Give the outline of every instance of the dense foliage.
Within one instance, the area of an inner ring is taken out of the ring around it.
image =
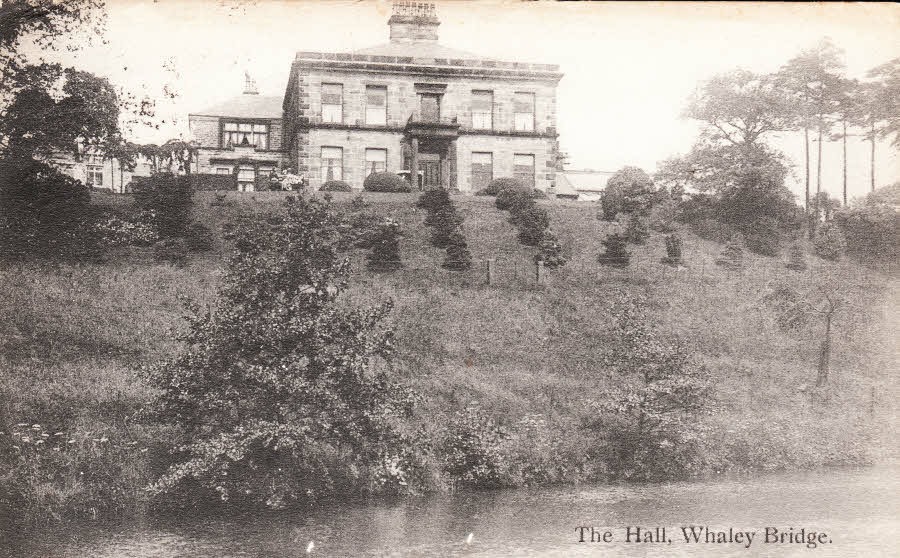
[[[402,263],[400,251],[400,239],[402,235],[399,223],[389,218],[382,221],[377,227],[368,241],[371,251],[367,258],[367,268],[376,271],[393,271],[402,267]]]
[[[639,297],[621,297],[613,310],[615,345],[607,356],[608,362],[620,375],[622,387],[608,400],[597,404],[598,416],[597,426],[603,425],[611,468],[626,478],[647,480],[679,477],[695,474],[703,469],[704,429],[697,419],[707,411],[710,389],[708,374],[704,367],[695,361],[685,345],[677,340],[667,338],[652,329],[646,313],[647,301]]]
[[[216,493],[222,499],[276,508],[314,499],[335,491],[379,492],[411,489],[414,484],[413,444],[403,439],[397,424],[410,412],[411,394],[391,380],[392,333],[381,325],[391,306],[352,308],[341,303],[340,295],[347,285],[348,264],[337,255],[338,223],[326,204],[303,198],[288,200],[284,217],[242,220],[233,231],[235,246],[214,309],[204,313],[195,308],[181,354],[152,368],[148,378],[160,391],[153,408],[161,419],[183,427],[183,438],[172,467],[156,486],[157,492],[178,491],[192,485]]]
[[[625,238],[616,233],[607,236],[601,243],[604,247],[605,251],[597,256],[600,264],[618,267],[625,267],[629,265],[630,261],[630,253],[627,251]]]
[[[604,220],[613,221],[618,213],[647,213],[658,198],[658,194],[649,175],[640,168],[629,166],[625,166],[610,177],[604,190],[601,199]]]
[[[136,207],[150,214],[153,224],[162,238],[185,237],[191,223],[192,191],[190,177],[177,175],[169,173],[155,173],[134,188],[134,200]]]
[[[376,192],[399,193],[407,193],[412,191],[410,184],[400,176],[390,172],[379,172],[368,175],[364,180],[363,189],[367,191]]]
[[[102,220],[101,212],[90,204],[90,191],[78,181],[43,163],[38,162],[28,157],[12,157],[0,160],[0,257],[7,259],[52,259],[73,260],[95,257],[101,252],[103,238],[95,226]]]
[[[329,192],[351,192],[352,190],[351,186],[346,182],[338,180],[330,180],[332,181],[327,181],[320,187],[320,191]]]

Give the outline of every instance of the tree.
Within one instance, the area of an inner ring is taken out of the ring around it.
[[[813,235],[816,224],[810,212],[810,198],[809,130],[816,127],[818,135],[818,147],[816,193],[821,192],[821,157],[823,136],[833,123],[832,116],[839,101],[842,89],[844,64],[842,60],[843,52],[826,37],[813,47],[805,50],[787,62],[778,72],[777,80],[781,87],[792,96],[793,118],[795,123],[804,130],[805,162],[805,204],[808,214],[808,232],[811,239]]]
[[[190,481],[218,495],[218,499],[277,508],[318,498],[338,490],[410,490],[415,484],[411,442],[405,440],[398,427],[411,410],[412,394],[392,380],[393,332],[382,324],[391,308],[389,303],[370,308],[356,308],[340,299],[348,280],[349,262],[337,256],[338,222],[326,203],[302,197],[289,199],[284,216],[267,219],[242,219],[234,230],[235,251],[230,259],[214,309],[203,312],[194,307],[182,353],[150,369],[149,378],[159,394],[153,405],[157,416],[183,430],[174,464],[155,486],[157,492],[177,490]]]
[[[648,303],[642,298],[627,298],[621,295],[612,309],[615,338],[613,348],[606,356],[607,364],[619,374],[619,386],[606,403],[597,404],[598,420],[609,434],[609,442],[616,461],[614,468],[625,472],[623,476],[640,479],[671,478],[699,472],[702,464],[697,461],[699,445],[703,442],[698,418],[708,410],[710,384],[707,370],[693,359],[686,345],[675,339],[666,338],[653,329],[644,309]]]
[[[758,144],[765,134],[786,129],[789,124],[787,99],[777,85],[774,76],[756,74],[740,69],[714,76],[700,88],[689,101],[684,115],[706,123],[705,136],[717,145],[723,141],[748,151]]]
[[[835,118],[840,124],[840,132],[829,135],[830,140],[841,140],[842,144],[842,202],[845,207],[848,203],[847,184],[847,150],[848,126],[854,125],[859,119],[861,96],[861,89],[858,80],[840,79],[837,83],[838,88],[835,94]]]
[[[888,137],[893,136],[892,145],[900,149],[900,58],[896,58],[869,71],[869,77],[874,79],[876,86],[871,89],[873,104],[877,109],[873,111],[875,116],[884,123],[879,132],[880,137]]]
[[[701,140],[695,144],[689,152],[683,156],[670,158],[662,162],[654,178],[658,185],[682,190],[691,188],[702,193],[721,194],[741,182],[748,173],[765,176],[767,182],[783,184],[789,172],[788,167],[783,155],[763,144],[756,144],[750,149],[730,144],[713,144],[706,140]]]
[[[109,81],[89,73],[66,68],[57,74],[58,82],[62,81],[61,96],[55,99],[41,83],[18,90],[10,104],[6,107],[5,116],[0,123],[0,135],[3,139],[3,148],[8,154],[35,155],[47,156],[60,151],[79,154],[80,150],[96,146],[103,152],[110,145],[120,143],[118,120],[119,116],[118,97]],[[44,75],[41,80],[50,76]]]
[[[638,167],[625,166],[610,177],[603,192],[601,201],[605,220],[614,220],[618,213],[644,213],[651,207],[655,200],[656,192],[653,181],[647,173]]]

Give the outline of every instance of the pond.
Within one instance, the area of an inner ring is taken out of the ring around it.
[[[865,469],[834,470],[652,485],[602,485],[497,491],[411,499],[391,504],[334,505],[304,516],[285,514],[247,519],[182,519],[108,528],[89,525],[59,533],[39,533],[14,551],[16,556],[37,557],[286,557],[331,556],[354,557],[383,556],[548,556],[897,556],[900,546],[900,463]]]

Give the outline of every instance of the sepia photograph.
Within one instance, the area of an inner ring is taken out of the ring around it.
[[[858,2],[559,2],[548,0],[0,0],[0,558],[489,557],[892,557],[900,552],[900,4]]]

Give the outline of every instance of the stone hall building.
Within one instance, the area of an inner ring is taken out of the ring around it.
[[[558,66],[487,59],[438,44],[439,21],[432,3],[396,2],[389,20],[390,42],[348,53],[298,52],[291,67],[284,98],[259,96],[250,82],[243,96],[189,116],[191,132],[201,147],[195,171],[236,175],[241,189],[252,189],[255,178],[277,168],[286,168],[309,179],[309,186],[315,190],[328,180],[342,180],[359,190],[369,173],[387,171],[408,177],[417,176],[419,188],[455,188],[467,193],[479,190],[494,178],[514,176],[544,191],[554,185],[558,156],[556,121],[556,88],[562,76]]]

